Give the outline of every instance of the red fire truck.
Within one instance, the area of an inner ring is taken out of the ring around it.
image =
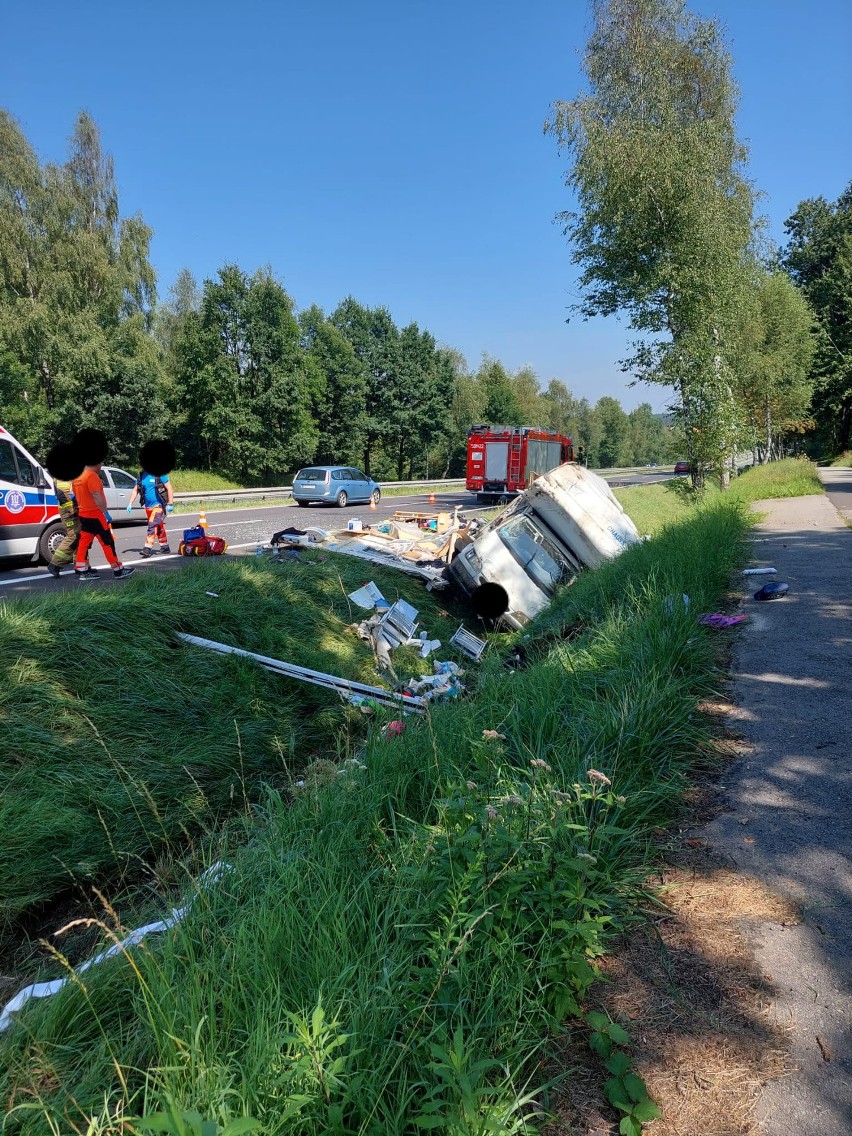
[[[514,495],[526,489],[537,477],[562,464],[574,460],[573,441],[565,435],[530,426],[522,427],[480,424],[471,427],[468,432],[467,449],[466,489],[477,494],[477,499],[484,502]]]

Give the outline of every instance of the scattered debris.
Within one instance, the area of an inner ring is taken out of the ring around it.
[[[421,632],[418,638],[412,636],[407,642],[407,646],[414,646],[418,648],[421,658],[426,658],[431,652],[440,648],[441,644],[441,640],[428,640],[426,632]]]
[[[404,693],[400,694],[310,669],[221,643],[184,633],[177,632],[179,638],[192,645],[226,654],[232,654],[255,661],[271,672],[334,690],[342,697],[352,700],[356,698],[372,700],[383,705],[401,706],[404,711],[423,713],[424,700]]]
[[[712,627],[718,629],[724,629],[743,622],[748,618],[747,614],[729,615],[718,613],[705,613],[698,616],[698,622],[703,625]]]
[[[380,626],[381,634],[395,647],[405,644],[414,636],[417,626],[418,610],[402,599],[398,599],[382,616]]]
[[[437,661],[434,664],[434,674],[407,683],[407,689],[416,694],[422,692],[423,699],[432,699],[443,700],[450,697],[454,697],[463,692],[464,687],[459,678],[463,673],[455,662]]]
[[[463,653],[474,660],[479,660],[487,645],[486,641],[479,639],[461,625],[451,638],[450,643]]]
[[[372,580],[365,585],[349,594],[347,598],[358,606],[369,611],[375,608],[387,608],[390,606],[383,596],[376,584]]]
[[[775,574],[778,570],[773,567],[759,567],[755,568],[747,568],[742,571],[742,575],[752,575]]]
[[[218,598],[219,597],[219,593],[212,591],[206,591],[205,593],[206,595],[214,598]]]
[[[52,996],[68,984],[79,980],[79,976],[95,966],[119,954],[124,954],[132,947],[136,946],[150,935],[168,930],[183,920],[197,897],[205,888],[219,880],[224,873],[230,870],[230,865],[222,861],[217,861],[202,873],[199,879],[197,892],[180,908],[173,908],[167,917],[132,931],[123,939],[110,946],[79,966],[68,977],[29,985],[20,991],[0,1010],[0,1034],[12,1025],[12,1015],[18,1012],[30,999],[40,999]]]
[[[671,616],[674,612],[675,607],[677,603],[676,597],[672,596],[667,596],[663,602],[664,611],[667,616]],[[684,610],[689,610],[690,604],[690,597],[684,593],[681,597],[681,601]]]
[[[762,586],[758,591],[754,593],[754,599],[760,601],[765,601],[779,599],[783,597],[788,593],[789,585],[785,583],[773,581]]]
[[[826,1041],[820,1035],[816,1035],[816,1041],[821,1052],[823,1059],[827,1063],[831,1061],[831,1051]]]
[[[401,720],[392,720],[384,725],[381,730],[381,733],[386,736],[399,736],[404,732],[406,724]]]
[[[317,527],[313,527],[303,530],[290,526],[273,534],[269,542],[272,547],[276,548],[281,545],[293,545],[304,546],[322,544],[329,540],[330,534],[325,530]]]

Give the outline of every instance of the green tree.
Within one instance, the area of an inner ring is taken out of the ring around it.
[[[139,216],[121,219],[112,160],[102,149],[97,127],[86,113],[77,117],[65,165],[41,165],[13,117],[0,109],[0,340],[21,374],[20,405],[10,408],[27,443],[43,452],[58,436],[67,436],[83,425],[101,427],[111,440],[111,457],[129,461],[140,443],[163,427],[159,360],[147,340],[155,301],[155,277],[147,255],[151,232]]]
[[[738,395],[743,405],[746,428],[742,441],[754,449],[756,462],[765,461],[783,455],[785,441],[792,436],[804,434],[813,424],[809,410],[813,389],[811,370],[816,344],[813,334],[814,316],[805,296],[783,272],[758,269],[751,302],[743,307],[741,317],[745,329],[742,336],[744,348],[738,368]]]
[[[475,377],[482,390],[483,398],[483,417],[485,422],[497,425],[522,425],[522,412],[512,382],[512,378],[500,362],[485,355]]]
[[[731,365],[744,264],[752,237],[752,191],[742,172],[747,154],[735,135],[736,92],[731,75],[731,61],[716,24],[688,14],[681,0],[595,0],[592,6],[595,25],[583,61],[591,89],[570,102],[557,102],[547,128],[574,161],[566,180],[577,196],[577,210],[563,214],[565,231],[573,243],[573,260],[583,268],[580,281],[585,296],[577,308],[586,317],[625,311],[640,337],[635,354],[623,364],[642,379],[673,385],[696,484],[702,484],[706,470],[716,470],[723,481],[739,425]]]
[[[822,197],[803,201],[785,223],[788,239],[783,258],[783,265],[794,281],[805,293],[818,320],[812,375],[814,382],[813,410],[821,437],[832,452],[848,450],[852,441],[852,182],[836,201],[831,204]]]
[[[280,483],[297,465],[313,460],[319,438],[314,411],[323,394],[322,378],[309,354],[304,352],[291,298],[267,270],[249,276],[233,264],[220,269],[217,281],[206,280],[199,312],[189,312],[175,343],[181,418],[185,424],[181,448],[190,459],[244,481]]]
[[[556,379],[552,379],[541,396],[542,424],[552,430],[569,436],[577,444],[579,431],[577,401],[564,383]]]
[[[318,372],[324,378],[324,395],[317,409],[318,445],[315,460],[325,464],[358,463],[362,460],[367,436],[367,377],[352,345],[343,333],[324,316],[320,308],[315,305],[300,314],[299,320],[304,346]]]
[[[373,459],[379,445],[387,439],[389,426],[388,407],[391,386],[396,378],[399,366],[399,332],[387,308],[368,309],[350,297],[340,303],[329,319],[348,339],[363,370],[366,384],[366,402],[364,424],[363,468],[366,473],[372,475]]]
[[[665,461],[667,449],[663,425],[659,417],[655,415],[649,403],[643,403],[628,414],[627,465],[643,465]]]
[[[601,467],[608,468],[623,466],[630,460],[629,443],[629,422],[626,414],[617,399],[604,395],[595,406],[594,411],[600,430],[600,439],[598,445],[598,459]]]

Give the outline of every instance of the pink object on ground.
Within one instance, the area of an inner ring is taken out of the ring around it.
[[[698,622],[703,625],[710,626],[719,629],[727,628],[743,622],[748,618],[748,614],[743,614],[731,616],[720,613],[705,613],[698,616]]]

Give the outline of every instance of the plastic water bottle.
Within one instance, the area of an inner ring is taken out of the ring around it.
[[[257,541],[256,546],[255,553],[255,557],[258,558],[263,556],[264,549],[262,541]]]

